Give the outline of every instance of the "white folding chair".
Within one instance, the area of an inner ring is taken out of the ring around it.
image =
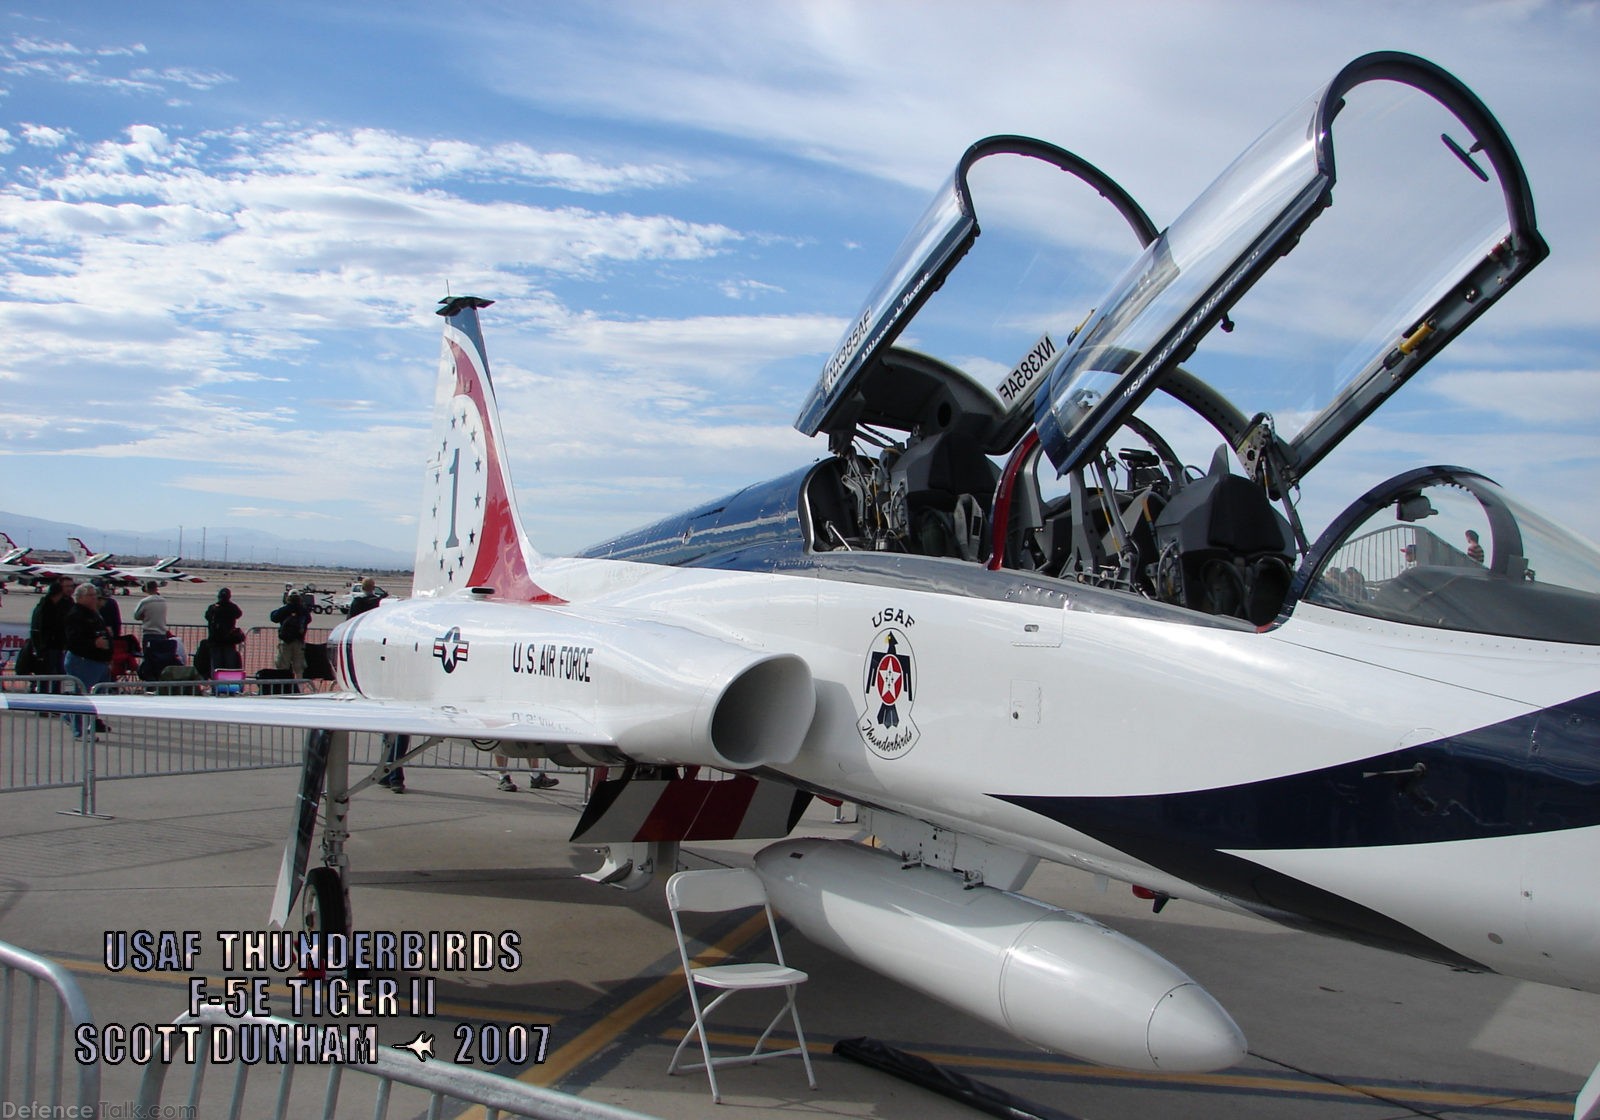
[[[720,1066],[752,1063],[769,1058],[800,1054],[811,1089],[817,1086],[795,1004],[796,987],[808,978],[805,972],[785,965],[773,914],[760,878],[752,870],[737,868],[677,872],[667,882],[666,893],[694,1014],[694,1025],[684,1034],[669,1063],[669,1076],[679,1070],[706,1069],[714,1102],[721,1103],[714,1069]],[[777,963],[736,963],[695,967],[692,963],[679,912],[720,912],[757,907],[764,909]],[[712,1057],[706,1026],[707,1015],[737,991],[778,988],[785,988],[786,1000],[748,1054],[716,1058]],[[787,1011],[792,1021],[798,1045],[780,1050],[761,1050],[767,1039]],[[679,1059],[691,1038],[698,1034],[704,1062],[679,1064]],[[721,990],[707,1006],[701,1007],[699,987]]]

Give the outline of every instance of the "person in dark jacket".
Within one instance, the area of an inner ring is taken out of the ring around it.
[[[62,675],[64,671],[64,657],[66,649],[65,620],[73,605],[72,595],[75,585],[71,577],[61,576],[52,581],[46,594],[35,606],[30,622],[30,641],[35,657],[36,671],[42,675]],[[42,686],[47,692],[55,693],[60,691],[59,683],[51,682]]]
[[[99,600],[99,612],[113,638],[120,636],[122,624],[120,609],[108,581],[96,579],[94,582]]]
[[[243,635],[238,626],[243,611],[232,601],[230,588],[221,588],[217,594],[216,601],[207,607],[205,612],[212,669],[242,669],[242,660],[239,648]]]
[[[276,660],[276,669],[289,671],[293,679],[304,679],[306,671],[305,637],[311,623],[311,612],[305,605],[299,593],[291,593],[283,606],[271,612],[269,619],[279,626],[279,642]]]
[[[64,667],[67,674],[78,679],[86,693],[92,691],[93,687],[110,679],[110,665],[112,657],[112,636],[100,612],[99,592],[91,583],[76,586],[73,606],[65,617],[65,644]],[[83,717],[75,714],[67,718],[73,726],[75,736],[82,735]],[[96,730],[110,730],[101,721],[96,720]]]
[[[366,577],[360,583],[361,593],[353,597],[347,612],[350,617],[354,617],[358,615],[377,608],[386,596],[386,592],[382,592],[376,588],[375,580],[371,577]]]

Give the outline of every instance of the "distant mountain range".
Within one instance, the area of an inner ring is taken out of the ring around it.
[[[286,538],[253,529],[233,526],[111,530],[20,515],[0,510],[0,528],[19,545],[31,546],[39,553],[66,553],[68,536],[80,537],[93,552],[106,551],[129,563],[144,563],[165,556],[180,555],[186,563],[272,564],[405,571],[412,567],[413,554],[353,540],[335,541]]]

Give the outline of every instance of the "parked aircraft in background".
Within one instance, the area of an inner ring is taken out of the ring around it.
[[[202,578],[177,569],[180,557],[174,556],[158,560],[156,564],[147,566],[119,566],[115,569],[121,576],[132,579],[135,584],[139,585],[152,580],[163,585],[169,582],[201,583],[206,581]]]
[[[31,552],[31,548],[17,546],[7,534],[0,532],[0,584],[12,581],[28,584],[35,582],[38,566],[25,562],[25,557]]]
[[[160,559],[156,564],[147,566],[118,566],[111,564],[115,556],[109,552],[93,554],[80,538],[68,537],[69,550],[75,567],[101,573],[91,577],[127,592],[152,580],[163,585],[169,582],[204,582],[203,578],[191,575],[174,568],[180,558],[176,556]]]
[[[348,783],[344,734],[369,729],[414,736],[413,754],[446,737],[493,741],[493,750],[624,770],[592,796],[579,836],[656,844],[784,832],[810,793],[856,802],[880,844],[781,839],[755,857],[776,907],[809,938],[1047,1049],[1130,1069],[1211,1070],[1242,1059],[1246,1043],[1225,1009],[1174,964],[1094,921],[1017,896],[1040,858],[1132,883],[1161,908],[1174,898],[1241,910],[1463,967],[1600,992],[1600,907],[1591,882],[1600,849],[1600,555],[1470,468],[1411,464],[1361,495],[1319,493],[1318,463],[1547,254],[1521,164],[1498,122],[1464,85],[1427,61],[1389,52],[1358,58],[1267,132],[1162,233],[1115,183],[1061,148],[1013,136],[969,148],[825,367],[796,424],[829,445],[816,463],[566,558],[539,557],[519,519],[477,314],[488,300],[449,299],[412,598],[347,621],[329,639],[341,692],[292,700],[3,696],[5,705],[308,727],[301,814],[273,908],[284,921],[298,893],[315,928],[344,926],[348,797],[378,775]],[[1103,250],[1113,239],[1060,228],[1095,209],[1131,231],[1130,262],[1108,292],[1068,233]],[[769,798],[756,823],[687,767],[735,772],[743,803]],[[319,797],[326,808],[321,865],[303,875]],[[1313,541],[1303,511],[1344,507]],[[636,825],[638,800],[675,806]],[[1595,1115],[1599,1068],[1576,1111]]]
[[[113,554],[109,552],[93,553],[81,539],[74,536],[68,536],[67,541],[72,562],[86,567],[106,567]]]
[[[67,576],[78,582],[99,581],[113,587],[132,586],[136,581],[124,580],[116,569],[79,562],[51,561],[40,561],[31,576],[35,585],[62,576]]]

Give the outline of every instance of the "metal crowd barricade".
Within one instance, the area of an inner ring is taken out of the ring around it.
[[[98,815],[97,786],[100,781],[301,766],[305,731],[294,728],[167,719],[111,718],[107,729],[97,731],[94,717],[81,717],[82,738],[75,738],[71,716],[0,710],[0,792],[79,787],[79,815]],[[159,681],[119,680],[95,686],[94,695],[216,695],[220,706],[237,694],[270,695],[282,690],[299,693],[315,688],[312,681],[246,679],[242,681]],[[421,769],[488,769],[493,765],[490,751],[461,740],[448,740],[403,763],[406,767]],[[6,691],[47,690],[81,696],[82,685],[75,677],[4,677],[0,684]],[[355,768],[375,767],[386,760],[382,734],[352,733],[348,759]]]
[[[246,631],[246,640],[239,648],[241,668],[252,678],[259,670],[275,667],[277,648],[277,626],[254,626]],[[169,633],[178,640],[185,653],[186,663],[191,663],[199,648],[200,642],[207,639],[208,629],[205,625],[182,624],[169,627]],[[313,627],[307,631],[305,640],[308,645],[326,645],[331,630]],[[323,687],[321,682],[313,687]]]
[[[99,736],[99,776],[108,780],[116,778],[300,766],[303,756],[304,731],[290,727],[230,725],[184,720],[116,720],[111,733]],[[314,690],[317,682],[247,678],[239,682],[206,680],[149,682],[121,681],[97,685],[93,694],[140,695],[274,695],[280,690],[298,695]],[[490,753],[460,740],[451,740],[403,764],[409,767],[463,769],[489,766]],[[385,759],[382,734],[361,731],[350,736],[349,759],[354,766],[376,766]]]
[[[0,941],[0,1102],[36,1109],[21,1116],[99,1115],[100,1069],[98,1062],[80,1064],[74,1057],[75,1081],[70,1099],[63,1101],[67,1049],[78,1026],[94,1022],[86,999],[74,978],[58,963]],[[41,1015],[41,995],[47,996],[53,1005],[53,1014]],[[48,1061],[48,1077],[42,1084],[39,1078],[41,1056]]]
[[[192,1062],[186,1099],[187,1116],[318,1117],[328,1120],[349,1115],[384,1120],[392,1114],[400,1116],[458,1114],[461,1106],[482,1106],[489,1120],[514,1116],[533,1120],[655,1120],[645,1114],[538,1087],[445,1060],[423,1062],[412,1052],[380,1045],[370,1061],[350,1061],[319,1066],[241,1061],[241,1030],[290,1031],[300,1024],[274,1017],[229,1017],[221,1008],[203,1007],[199,1016],[186,1013],[173,1022],[176,1027],[198,1026],[196,1061]],[[138,1116],[168,1115],[162,1108],[184,1107],[162,1099],[170,1064],[154,1059],[146,1068],[136,1104]],[[206,1105],[205,1078],[215,1068],[225,1083],[216,1095],[224,1099]],[[213,1043],[225,1036],[234,1040],[231,1060],[221,1062]],[[325,1077],[294,1078],[298,1070],[325,1071]]]
[[[80,787],[86,792],[92,788],[95,762],[93,718],[79,723],[85,734],[77,739],[71,717],[53,713],[41,714],[9,710],[0,711],[0,791]],[[0,688],[7,692],[44,692],[77,696],[83,695],[83,683],[74,677],[59,675],[7,676],[0,678]]]

